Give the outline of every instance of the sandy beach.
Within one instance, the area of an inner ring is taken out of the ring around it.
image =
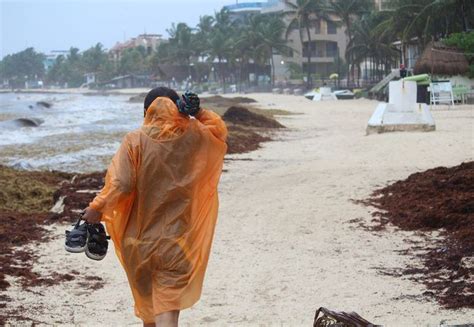
[[[214,326],[308,326],[312,324],[315,310],[321,306],[336,310],[355,311],[371,322],[388,326],[463,324],[474,323],[474,309],[451,310],[443,309],[432,299],[423,295],[425,287],[406,278],[397,278],[380,274],[380,269],[401,268],[418,260],[395,251],[410,247],[406,239],[427,242],[423,235],[391,228],[387,231],[370,232],[357,226],[361,222],[371,224],[371,209],[354,203],[352,199],[365,199],[377,188],[416,172],[439,166],[453,166],[474,159],[474,106],[470,105],[433,109],[436,132],[390,133],[366,136],[365,128],[378,102],[366,100],[333,101],[316,103],[292,95],[245,94],[258,101],[258,106],[264,109],[283,109],[299,114],[276,117],[287,129],[276,134],[273,142],[264,143],[262,149],[249,153],[229,156],[220,185],[220,213],[201,301],[194,308],[181,312],[181,326],[209,325]],[[52,225],[51,230],[54,235],[52,241],[38,245],[39,263],[37,270],[64,273],[75,270],[86,276],[99,276],[106,281],[104,287],[94,291],[81,287],[79,278],[55,286],[25,290],[14,284],[6,293],[13,301],[7,305],[40,324],[49,325],[117,326],[142,324],[133,314],[133,302],[125,275],[112,250],[102,262],[92,262],[84,256],[67,254],[63,248],[63,235],[66,225]],[[13,318],[12,325],[23,324]],[[437,236],[434,232],[430,237],[434,241]]]

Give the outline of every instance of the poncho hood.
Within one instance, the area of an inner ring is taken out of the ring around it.
[[[141,129],[145,134],[154,139],[167,139],[179,136],[186,130],[190,122],[190,118],[180,114],[176,105],[173,101],[165,97],[158,97],[149,107],[147,110],[143,125]]]

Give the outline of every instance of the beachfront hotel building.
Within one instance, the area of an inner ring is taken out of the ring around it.
[[[127,49],[135,48],[141,46],[143,46],[146,50],[147,54],[150,54],[158,49],[159,45],[165,41],[160,34],[150,34],[144,33],[146,34],[141,34],[124,42],[118,42],[110,49],[109,53],[110,59],[116,62],[120,61],[123,52]]]
[[[344,28],[337,25],[337,20],[335,16],[332,21],[320,20],[311,31],[311,42],[307,41],[307,37],[305,33],[302,44],[300,38],[299,31],[296,30],[291,32],[288,37],[288,44],[293,50],[289,56],[285,56],[275,53],[273,60],[275,67],[275,80],[278,82],[289,81],[291,77],[289,66],[293,63],[303,68],[303,72],[310,70],[321,78],[327,78],[332,74],[338,72],[339,57],[343,57],[348,43]],[[289,9],[284,0],[267,0],[269,1],[251,2],[237,2],[235,4],[224,6],[224,9],[228,10],[233,20],[243,20],[250,15],[259,13],[266,14],[282,14]],[[308,52],[311,54],[311,64],[309,67],[306,61]],[[288,19],[284,19],[289,23]]]
[[[66,58],[70,53],[70,50],[53,50],[46,54],[44,59],[43,62],[44,67],[46,72],[48,72],[54,64],[59,56],[62,56]]]
[[[334,16],[329,20],[320,20],[311,31],[311,43],[304,32],[302,44],[299,33],[297,30],[291,32],[288,37],[288,45],[294,49],[290,56],[285,56],[275,53],[273,60],[275,64],[275,77],[276,81],[289,81],[291,76],[289,66],[293,63],[302,68],[304,75],[309,70],[321,79],[327,79],[331,74],[340,72],[342,63],[349,40],[346,34],[345,27],[339,24],[339,18]],[[223,7],[230,12],[232,19],[243,19],[249,15],[259,13],[266,14],[264,13],[282,14],[290,9],[284,0],[269,0],[265,1],[243,2],[238,1],[234,4]],[[374,0],[374,9],[380,11],[390,10],[390,0]],[[309,67],[307,61],[307,57],[308,51],[311,55],[311,63]],[[289,23],[289,17],[284,19]]]
[[[227,5],[222,8],[226,10],[230,13],[230,18],[234,21],[238,20],[243,21],[251,15],[261,13],[265,2],[249,2],[239,3],[237,0],[236,3],[237,4]]]
[[[275,81],[290,81],[290,73],[289,66],[292,63],[302,67],[304,74],[309,70],[319,78],[326,79],[332,74],[338,72],[340,68],[339,66],[346,50],[348,41],[344,27],[337,24],[338,19],[332,16],[332,20],[321,20],[315,24],[310,33],[311,43],[308,39],[305,32],[303,36],[303,44],[301,41],[299,31],[295,30],[290,33],[288,37],[288,45],[294,49],[290,56],[283,56],[279,54],[274,54],[275,72]],[[261,13],[267,13],[282,14],[289,9],[284,0],[269,0],[263,4]],[[308,52],[311,56],[311,64],[308,66],[307,59]],[[284,18],[289,23],[288,18]]]

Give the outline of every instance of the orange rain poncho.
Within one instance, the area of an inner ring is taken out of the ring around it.
[[[107,172],[104,188],[89,206],[102,213],[102,218],[114,243],[117,255],[126,272],[135,302],[135,313],[146,323],[153,323],[155,316],[164,312],[188,308],[199,300],[217,218],[218,206],[217,188],[227,147],[225,142],[227,134],[226,126],[220,117],[211,111],[202,110],[195,119],[181,115],[172,101],[167,98],[159,97],[149,106],[142,128],[126,135]]]

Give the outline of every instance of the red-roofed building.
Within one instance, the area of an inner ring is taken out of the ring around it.
[[[152,53],[152,52],[156,51],[159,46],[164,40],[160,34],[142,34],[137,36],[122,43],[118,42],[110,49],[109,54],[113,61],[120,61],[123,51],[130,48],[135,48],[141,46],[145,48],[148,54]]]

